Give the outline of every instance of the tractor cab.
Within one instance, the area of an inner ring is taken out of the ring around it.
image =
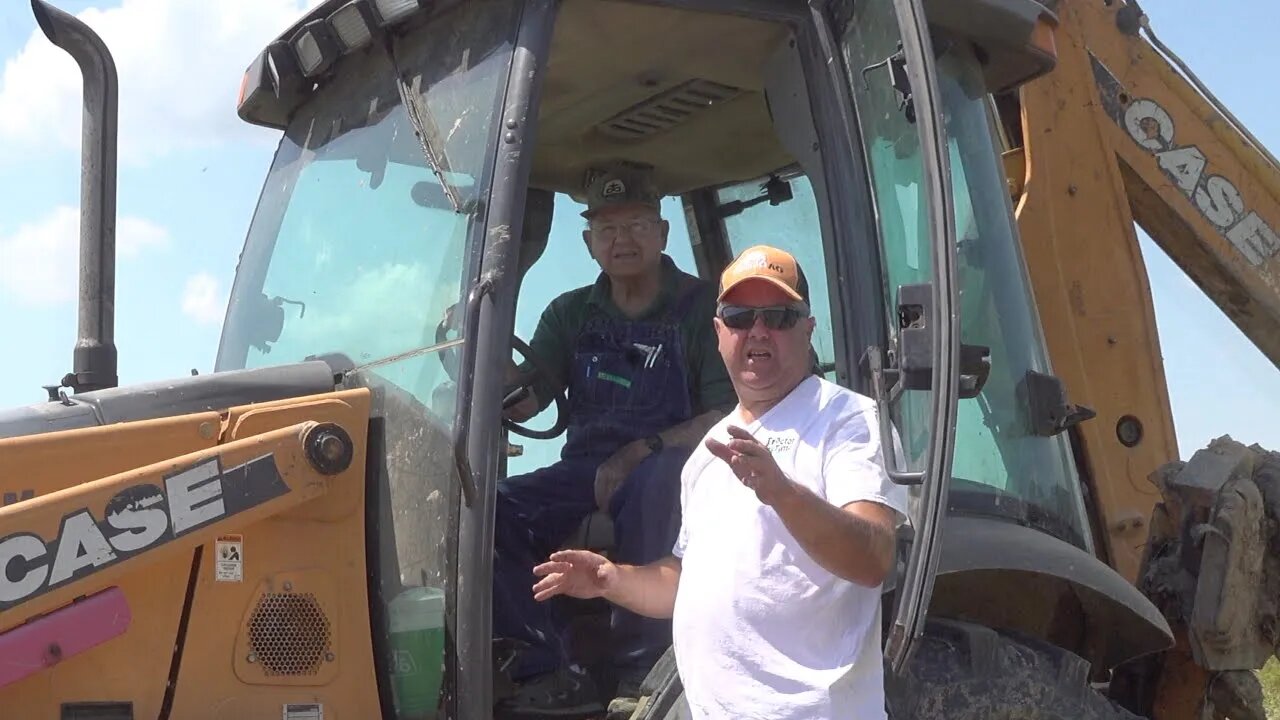
[[[374,389],[366,495],[370,601],[380,694],[389,709],[407,702],[395,689],[406,660],[391,640],[405,594],[436,593],[444,605],[442,716],[483,718],[493,704],[498,675],[490,632],[495,483],[556,461],[563,439],[563,401],[523,424],[502,419],[507,364],[520,359],[545,307],[562,292],[593,283],[600,270],[583,245],[583,191],[592,174],[617,160],[650,167],[670,229],[666,252],[680,269],[712,282],[743,248],[766,243],[790,251],[806,270],[815,318],[815,372],[877,400],[889,470],[916,498],[902,563],[887,599],[886,658],[900,669],[929,607],[945,510],[1009,517],[1086,550],[1092,549],[1068,442],[1027,408],[1056,400],[1014,233],[988,97],[1052,67],[1051,16],[1033,0],[924,3],[917,0],[770,1],[480,0],[334,0],[320,5],[264,50],[247,70],[238,108],[242,119],[283,132],[241,255],[215,369],[225,371],[319,359],[329,361],[341,386]],[[609,551],[610,535],[586,528],[570,542]]]

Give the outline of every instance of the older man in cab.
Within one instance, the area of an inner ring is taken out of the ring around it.
[[[715,324],[720,349],[739,398],[738,406],[712,428],[684,467],[682,477],[683,527],[669,557],[638,567],[584,551],[556,552],[537,569],[536,597],[602,597],[649,617],[673,617],[675,659],[693,717],[705,720],[744,717],[795,720],[843,719],[884,720],[880,590],[893,565],[895,526],[906,518],[906,492],[888,478],[883,466],[874,402],[814,374],[809,348],[814,325],[802,271],[790,253],[764,246],[745,250],[723,273]]]
[[[527,643],[510,675],[521,687],[498,707],[502,717],[570,717],[591,715],[603,709],[589,676],[568,657],[563,640],[564,625],[551,607],[533,600],[533,568],[573,534],[584,519],[598,508],[611,514],[617,539],[614,556],[621,562],[644,564],[667,556],[679,530],[680,470],[701,436],[736,403],[711,322],[716,300],[715,286],[678,269],[666,252],[669,230],[649,168],[618,162],[597,172],[586,189],[584,244],[601,271],[595,282],[559,295],[544,311],[529,345],[541,375],[530,397],[507,411],[507,416],[521,422],[545,408],[555,394],[567,388],[568,412],[567,436],[559,462],[525,475],[508,478],[498,486],[496,513],[494,599],[495,636]],[[645,618],[623,608],[615,608],[611,623],[612,662],[619,694],[635,694],[641,679],[672,642],[670,620]]]

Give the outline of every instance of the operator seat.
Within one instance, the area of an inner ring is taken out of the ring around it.
[[[584,518],[577,530],[563,544],[562,549],[583,549],[607,556],[616,546],[616,539],[613,521],[608,511],[597,508]]]

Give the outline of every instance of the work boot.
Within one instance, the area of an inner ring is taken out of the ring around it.
[[[605,720],[631,720],[639,706],[638,698],[632,697],[621,696],[613,699],[609,705],[605,716]]]
[[[646,674],[633,671],[624,671],[619,677],[614,699],[609,704],[605,720],[630,720],[637,709],[642,691],[641,686]]]
[[[559,720],[578,720],[603,715],[605,708],[599,699],[595,684],[585,672],[577,669],[562,668],[556,671],[521,682],[514,695],[499,703],[495,708],[495,720],[532,720],[538,718],[555,718]]]

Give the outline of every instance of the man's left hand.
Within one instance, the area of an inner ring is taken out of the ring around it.
[[[728,426],[728,432],[732,439],[726,444],[712,438],[706,440],[706,446],[715,456],[728,463],[734,473],[748,488],[752,489],[763,504],[772,506],[792,495],[795,488],[794,482],[783,473],[774,460],[770,451],[746,430],[736,426]]]
[[[647,443],[642,439],[628,443],[620,448],[597,469],[594,487],[597,505],[600,510],[608,510],[611,499],[616,491],[627,478],[650,453]]]

